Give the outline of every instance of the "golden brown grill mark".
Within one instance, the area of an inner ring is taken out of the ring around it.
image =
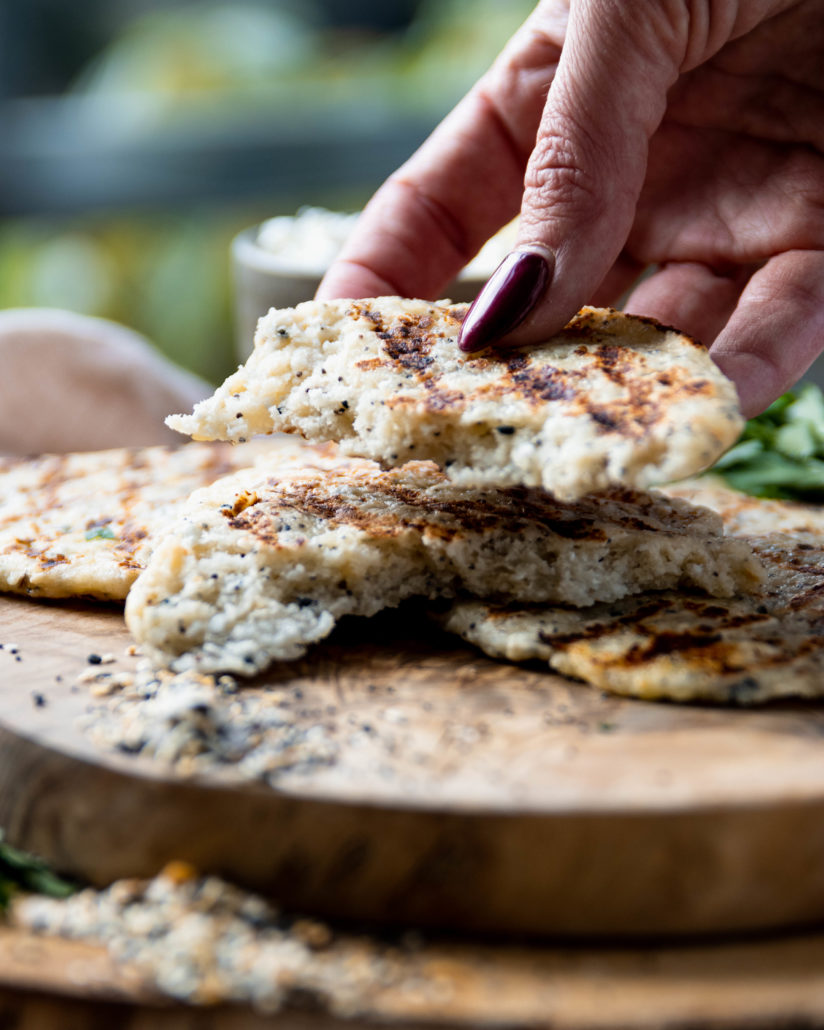
[[[461,391],[444,389],[438,386],[430,377],[423,381],[424,388],[428,391],[425,403],[426,410],[432,412],[441,412],[455,409],[464,405],[465,401],[465,396]]]
[[[666,656],[676,653],[683,654],[701,651],[703,657],[708,658],[711,654],[713,659],[720,658],[718,645],[723,641],[722,633],[714,633],[659,631],[653,634],[648,641],[630,648],[621,659],[626,664],[639,664],[657,657]]]
[[[69,559],[63,553],[47,554],[51,543],[47,543],[38,550],[31,548],[25,551],[26,557],[37,561],[42,569],[48,569],[55,566],[68,563]]]
[[[596,500],[588,504],[559,502],[542,492],[516,488],[462,499],[419,490],[403,484],[401,478],[390,472],[381,477],[367,478],[353,491],[350,474],[329,477],[323,482],[312,479],[295,482],[271,480],[267,491],[248,502],[223,509],[232,529],[247,530],[269,545],[278,546],[279,533],[290,527],[290,513],[306,515],[334,526],[349,525],[374,537],[394,537],[408,530],[443,539],[453,539],[464,533],[516,532],[533,523],[564,539],[605,543],[609,540],[604,513]],[[666,532],[653,514],[645,518],[639,505],[641,496],[627,489],[609,495],[611,516],[608,520],[615,529]]]
[[[806,565],[798,554],[786,553],[769,556],[774,564],[822,577],[822,582],[793,597],[783,610],[780,604],[772,612],[763,604],[750,611],[737,611],[718,602],[682,595],[675,604],[667,594],[657,598],[639,598],[636,604],[629,603],[623,612],[611,614],[572,633],[554,633],[548,630],[539,631],[538,638],[547,645],[563,652],[585,642],[616,639],[617,653],[611,650],[600,657],[596,654],[593,659],[597,664],[642,665],[674,654],[717,674],[740,672],[753,663],[745,641],[724,639],[728,632],[765,624],[764,629],[754,640],[771,650],[758,658],[762,666],[786,662],[786,645],[782,628],[776,620],[783,612],[809,609],[824,592],[824,568]],[[693,616],[696,624],[689,630],[665,629],[655,619],[678,613]],[[817,652],[821,642],[813,635],[794,643],[796,658]],[[625,629],[646,638],[621,651],[620,634]],[[507,609],[503,608],[493,612],[493,617],[507,618]],[[824,616],[810,624],[824,623]],[[768,628],[774,623],[774,633]]]
[[[569,369],[534,365],[527,351],[487,349],[483,354],[466,359],[467,366],[493,372],[493,381],[477,387],[477,395],[493,398],[518,396],[534,407],[558,400],[570,406],[570,416],[588,415],[600,430],[638,439],[659,421],[674,395],[711,393],[711,384],[705,380],[693,382],[673,368],[639,381],[633,352],[609,339],[615,328],[611,319],[592,315],[579,316],[558,337],[569,343],[569,352],[588,358],[587,369]],[[435,341],[445,333],[434,334],[432,314],[408,314],[389,319],[365,305],[354,304],[350,314],[365,319],[382,342],[383,358],[365,359],[356,363],[358,369],[394,368],[411,375],[427,389],[422,407],[430,413],[461,411],[467,399],[462,392],[441,387],[442,377],[431,369],[436,362],[431,352]],[[623,397],[609,403],[591,395],[588,380],[601,375],[623,392]],[[401,394],[385,401],[388,407],[419,406],[422,399]],[[453,321],[457,332],[466,310],[444,311],[440,315]],[[661,329],[652,319],[640,319],[658,335]],[[651,401],[654,389],[659,392],[658,404]]]
[[[61,564],[66,564],[70,561],[64,554],[57,554],[49,556],[43,555],[38,556],[40,566],[44,569],[48,569]]]
[[[350,312],[356,317],[361,317],[369,321],[375,334],[383,343],[383,350],[393,364],[407,371],[418,373],[420,378],[425,378],[435,361],[430,352],[437,337],[432,332],[434,320],[430,313],[406,314],[395,318],[388,326],[380,312],[354,304]],[[379,367],[384,363],[378,359],[368,359],[357,363],[357,367],[364,369]],[[451,312],[446,312],[446,319],[453,322],[457,331],[462,319]]]
[[[376,334],[383,342],[385,351],[393,362],[408,370],[423,372],[434,363],[434,358],[430,355],[433,339],[425,334],[425,329],[432,324],[431,316],[417,320],[417,326],[414,319],[408,318],[398,320],[388,331],[380,331]]]
[[[745,673],[752,665],[752,655],[736,641],[725,641],[719,637],[704,637],[700,634],[659,632],[644,644],[634,646],[619,657],[623,666],[639,665],[675,654],[716,674]],[[773,649],[773,653],[759,656],[759,664],[761,668],[774,664],[784,665],[787,659],[780,635],[758,640]],[[795,654],[796,658],[818,651],[820,647],[818,641],[808,639],[798,642]]]
[[[818,606],[824,598],[824,581],[806,590],[802,593],[794,597],[790,602],[789,607],[794,610],[800,609],[803,610],[814,605]]]
[[[621,658],[622,662],[639,662],[667,654],[701,651],[710,657],[723,638],[724,632],[770,621],[773,617],[766,611],[735,612],[716,603],[708,603],[700,598],[680,597],[676,606],[668,595],[643,597],[620,614],[608,614],[601,620],[585,626],[573,633],[554,633],[544,630],[537,635],[543,643],[562,649],[580,642],[608,638],[625,628],[650,637],[649,641],[633,645]],[[651,620],[677,611],[694,615],[697,620],[707,619],[690,631],[674,631],[662,629]],[[507,614],[507,609],[499,609],[496,614],[503,619]]]
[[[255,492],[245,491],[236,497],[233,504],[225,506],[220,509],[222,514],[230,519],[235,517],[247,508],[258,503],[260,499]]]
[[[119,532],[118,537],[118,542],[113,549],[120,551],[125,551],[135,548],[140,542],[146,538],[148,534],[146,529],[126,523]]]
[[[574,398],[578,383],[582,377],[581,373],[566,371],[550,366],[546,366],[535,369],[530,368],[525,364],[519,368],[513,361],[506,378],[520,395],[535,401],[545,401],[568,400]]]

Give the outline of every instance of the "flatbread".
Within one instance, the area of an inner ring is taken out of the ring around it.
[[[753,704],[784,697],[824,697],[824,535],[820,509],[779,501],[763,502],[713,484],[678,488],[678,492],[706,502],[712,499],[728,525],[757,530],[764,535],[739,538],[752,547],[768,575],[763,595],[718,599],[683,591],[658,591],[578,610],[547,606],[509,607],[472,600],[463,600],[435,616],[444,628],[474,644],[492,657],[515,661],[546,660],[553,670],[616,694],[647,699]],[[768,532],[802,526],[801,532]]]
[[[190,444],[177,448],[161,446],[49,455],[32,458],[0,458],[0,590],[48,598],[85,597],[106,600],[122,600],[148,559],[156,536],[163,531],[193,490],[248,465],[262,455],[279,455],[281,460],[303,461],[311,449],[275,439],[239,447],[222,444]]]
[[[411,597],[450,597],[461,591],[497,598],[587,605],[600,598],[615,599],[653,586],[691,585],[721,596],[758,588],[762,573],[747,544],[723,536],[720,518],[712,513],[660,495],[621,491],[566,504],[539,490],[478,491],[455,487],[433,463],[417,461],[387,472],[373,462],[355,459],[338,467],[285,471],[260,464],[196,492],[173,523],[129,595],[125,614],[131,632],[154,661],[180,671],[256,673],[273,661],[298,658],[310,644],[326,636],[343,615],[368,616]]]
[[[541,346],[515,350],[488,350],[472,357],[459,353],[456,337],[467,306],[386,298],[361,301],[306,302],[293,309],[272,310],[260,321],[251,358],[190,414],[170,416],[167,425],[196,439],[241,440],[280,429],[316,441],[339,441],[343,450],[395,467],[414,459],[430,459],[446,470],[453,483],[466,486],[541,486],[566,501],[617,485],[640,489],[692,475],[712,463],[738,436],[743,424],[734,387],[697,342],[652,321],[606,309],[584,308],[560,334]]]
[[[726,486],[721,478],[713,474],[684,482],[666,486],[663,491],[668,496],[686,500],[690,503],[710,508],[721,516],[727,532],[739,536],[757,536],[778,533],[792,534],[798,537],[824,537],[824,506],[797,502],[757,498]]]

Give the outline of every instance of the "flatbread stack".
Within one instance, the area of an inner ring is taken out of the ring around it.
[[[303,304],[262,318],[251,358],[190,416],[172,416],[168,424],[201,439],[243,440],[276,430],[337,442],[352,458],[323,473],[242,473],[195,494],[129,597],[126,621],[156,661],[178,668],[256,672],[272,661],[294,659],[346,614],[368,615],[415,595],[435,599],[469,596],[491,603],[548,604],[583,608],[667,589],[729,599],[759,592],[764,574],[748,543],[724,535],[721,520],[687,503],[643,490],[652,482],[698,471],[735,439],[742,425],[734,390],[701,347],[672,330],[608,310],[586,309],[555,339],[533,350],[495,352],[467,359],[456,347],[464,306],[381,298],[367,301]]]
[[[391,471],[357,458],[330,469],[247,470],[194,494],[129,595],[125,614],[131,631],[155,660],[176,670],[258,672],[274,661],[302,656],[308,645],[327,635],[342,615],[368,616],[411,597],[448,598],[462,593],[513,601],[567,602],[583,606],[664,585],[696,588],[721,597],[758,589],[762,571],[745,542],[724,536],[721,520],[711,512],[662,496],[621,490],[568,504],[543,491],[458,489],[432,462],[412,462]]]
[[[191,415],[172,416],[168,424],[201,439],[241,442],[229,458],[224,444],[187,444],[177,454],[151,448],[162,468],[195,459],[200,447],[230,463],[225,474],[149,475],[118,492],[118,514],[100,506],[103,485],[94,486],[95,461],[132,477],[148,453],[68,457],[80,502],[68,501],[68,485],[50,494],[43,465],[42,519],[33,533],[23,532],[25,503],[4,523],[3,506],[14,513],[13,487],[0,497],[0,580],[7,589],[111,597],[127,595],[126,615],[130,630],[155,663],[179,670],[256,674],[273,662],[295,660],[347,615],[369,616],[412,597],[429,599],[440,625],[500,659],[546,661],[556,671],[629,696],[749,703],[788,693],[824,694],[818,598],[824,591],[824,518],[758,502],[698,482],[659,493],[650,486],[699,472],[735,440],[743,424],[734,390],[699,345],[670,329],[610,310],[584,309],[558,337],[532,350],[489,351],[467,359],[456,347],[463,306],[380,298],[355,302],[309,303],[262,318],[251,358]],[[250,439],[277,431],[303,436],[310,444],[269,443]],[[0,477],[38,476],[36,463],[0,469]],[[168,485],[168,503],[159,503],[158,482]]]

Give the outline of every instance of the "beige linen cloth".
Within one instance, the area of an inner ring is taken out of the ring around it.
[[[191,410],[194,403],[213,392],[209,384],[168,361],[142,335],[115,323],[59,309],[11,309],[0,311],[0,454],[31,454],[105,449],[111,447],[183,442],[181,436],[167,429],[162,422],[168,413]]]

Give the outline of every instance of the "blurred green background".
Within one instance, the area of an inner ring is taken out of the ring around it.
[[[37,306],[60,307],[117,320],[147,335],[173,360],[215,382],[235,367],[228,246],[236,231],[273,215],[292,213],[303,204],[356,211],[392,169],[410,153],[488,65],[534,4],[531,0],[279,0],[234,3],[127,0],[67,4],[61,0],[8,0],[0,6],[0,104],[4,129],[0,143],[0,307]]]

